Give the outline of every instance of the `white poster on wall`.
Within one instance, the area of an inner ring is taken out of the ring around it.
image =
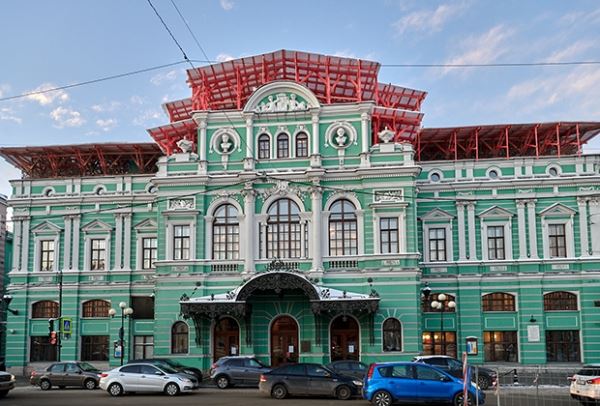
[[[528,338],[528,342],[540,342],[540,329],[538,325],[529,325],[527,328]]]

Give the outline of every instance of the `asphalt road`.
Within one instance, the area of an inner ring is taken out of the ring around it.
[[[365,406],[370,404],[362,399],[343,401],[333,399],[297,398],[277,400],[264,396],[255,389],[250,388],[221,390],[214,388],[202,388],[194,393],[171,398],[160,394],[154,395],[127,395],[116,398],[110,397],[106,392],[99,390],[89,391],[78,389],[55,389],[45,392],[36,387],[21,386],[10,392],[8,396],[0,401],[0,406],[64,406],[68,405],[101,406],[160,406],[177,405],[244,406],[323,406],[327,405],[348,406]],[[538,397],[534,388],[526,388],[506,389],[502,388],[500,406],[574,406],[579,404],[570,399],[568,393],[568,388],[540,388]],[[498,405],[493,392],[488,391],[486,405],[494,406]]]

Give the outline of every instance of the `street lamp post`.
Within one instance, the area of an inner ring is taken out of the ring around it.
[[[447,302],[448,298],[446,294],[442,293],[437,295],[437,300],[433,300],[431,303],[431,308],[440,310],[440,327],[442,339],[442,347],[441,345],[442,354],[446,356],[446,343],[444,329],[444,319],[443,317],[446,306],[451,309],[453,309],[456,307],[456,303],[452,299]]]
[[[124,324],[125,318],[129,317],[133,314],[134,310],[130,307],[128,307],[126,302],[120,302],[119,307],[121,311],[121,326],[119,330],[119,345],[121,349],[120,358],[120,365],[122,366],[124,362],[125,342],[124,328]],[[108,313],[111,318],[114,318],[117,312],[114,308],[111,308]]]

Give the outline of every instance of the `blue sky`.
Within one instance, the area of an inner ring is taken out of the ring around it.
[[[386,64],[473,63],[600,60],[600,4],[596,1],[480,1],[470,0],[446,2],[409,0],[351,1],[311,1],[175,0],[210,59],[219,60],[268,52],[282,48],[370,59]],[[0,98],[56,86],[178,61],[182,59],[180,51],[172,41],[145,0],[61,1],[33,1],[3,2],[0,13]],[[382,67],[379,80],[428,91],[428,96],[423,106],[425,127],[495,123],[553,121],[600,121],[600,65],[587,66],[448,69]],[[185,64],[131,77],[0,103],[0,146],[16,146],[117,141],[149,141],[145,129],[168,122],[160,106],[164,101],[188,97],[191,93],[185,82]],[[169,0],[152,0],[191,59],[204,59]],[[9,194],[7,179],[20,175],[0,159],[0,193]],[[600,141],[591,147],[600,149]]]

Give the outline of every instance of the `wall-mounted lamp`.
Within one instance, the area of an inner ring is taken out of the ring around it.
[[[2,298],[1,302],[5,305],[7,311],[8,311],[14,315],[18,315],[18,310],[14,309],[10,309],[9,306],[13,299],[11,295],[4,295]]]
[[[535,323],[537,321],[532,314],[529,321],[531,323]]]

